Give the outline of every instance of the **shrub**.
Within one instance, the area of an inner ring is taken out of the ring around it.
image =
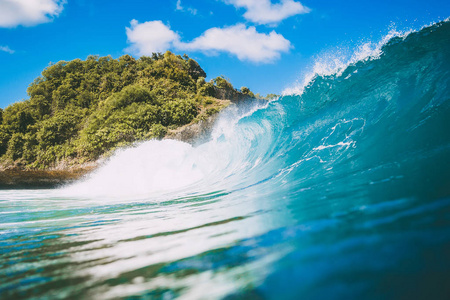
[[[62,144],[77,134],[82,116],[80,111],[72,111],[63,111],[59,112],[52,117],[41,122],[40,124],[40,128],[37,133],[37,140],[39,144],[41,149],[46,149],[47,147]]]
[[[226,90],[234,90],[234,89],[231,83],[224,78],[224,76],[219,76],[214,79],[214,82],[217,87]]]
[[[198,108],[194,101],[185,101],[178,99],[174,101],[169,101],[164,104],[162,108],[162,113],[163,117],[162,124],[166,126],[172,125],[182,125],[186,124],[190,122],[197,116],[198,112]]]
[[[8,143],[8,148],[6,154],[7,157],[12,160],[17,160],[21,158],[23,154],[24,139],[24,135],[21,133],[14,133]]]
[[[246,87],[243,87],[240,89],[242,93],[249,96],[250,97],[255,98],[255,97],[254,93],[250,91],[250,89]]]
[[[114,94],[105,101],[105,105],[107,105],[109,109],[118,109],[123,108],[133,103],[154,103],[154,98],[151,93],[147,88],[136,85],[128,86],[123,89],[123,90],[119,92]]]
[[[158,139],[162,139],[167,133],[167,128],[160,124],[153,124],[151,130],[151,137],[157,138]]]

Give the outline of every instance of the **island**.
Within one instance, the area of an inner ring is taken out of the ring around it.
[[[118,148],[130,146],[144,140],[170,138],[191,142],[207,132],[211,127],[218,112],[232,103],[258,98],[246,86],[237,91],[223,75],[207,82],[205,72],[196,61],[186,55],[180,56],[167,51],[136,59],[129,55],[124,55],[117,59],[110,57],[88,56],[86,60],[78,59],[49,64],[27,89],[29,99],[15,103],[0,111],[0,188],[15,187],[50,187],[75,180],[95,169]]]

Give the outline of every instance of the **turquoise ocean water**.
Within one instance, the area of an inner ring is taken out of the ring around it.
[[[88,178],[73,185],[51,190],[0,190],[0,299],[387,299],[449,299],[450,293],[450,22],[444,21],[407,34],[395,35],[369,55],[362,56],[333,72],[317,74],[293,95],[286,95],[273,101],[231,108],[222,115],[209,139],[194,146],[174,141],[151,141],[120,151],[102,168]]]

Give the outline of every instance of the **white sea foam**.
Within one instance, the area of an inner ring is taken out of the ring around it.
[[[246,160],[251,146],[249,142],[241,143],[235,140],[242,138],[234,133],[237,122],[251,114],[267,105],[248,106],[246,109],[230,108],[219,118],[208,142],[195,146],[183,142],[172,140],[159,141],[155,140],[144,142],[128,148],[119,149],[103,166],[80,182],[64,187],[59,191],[65,196],[105,197],[125,198],[124,196],[133,198],[141,196],[154,195],[155,199],[164,194],[170,193],[172,198],[175,194],[182,196],[206,187],[211,188],[215,184],[223,185],[223,178],[235,177],[246,168]],[[251,141],[251,137],[245,136],[246,140]]]
[[[175,189],[184,187],[202,179],[205,175],[205,171],[198,164],[198,160],[195,159],[196,154],[191,145],[182,142],[170,140],[162,141],[149,141],[133,147],[119,150],[110,158],[108,162],[85,180],[65,188],[64,191],[70,194],[96,196],[100,195],[121,196],[132,194],[136,195]]]

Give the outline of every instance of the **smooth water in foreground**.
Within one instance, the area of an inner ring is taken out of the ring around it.
[[[195,146],[173,141],[151,141],[119,152],[100,170],[82,182],[55,190],[0,190],[0,299],[56,299],[60,298],[99,299],[123,298],[174,299],[428,299],[448,299],[450,286],[450,22],[442,22],[401,37],[394,37],[381,48],[377,55],[368,56],[333,74],[316,76],[298,96],[285,96],[269,103],[231,109],[222,116],[208,142]]]

